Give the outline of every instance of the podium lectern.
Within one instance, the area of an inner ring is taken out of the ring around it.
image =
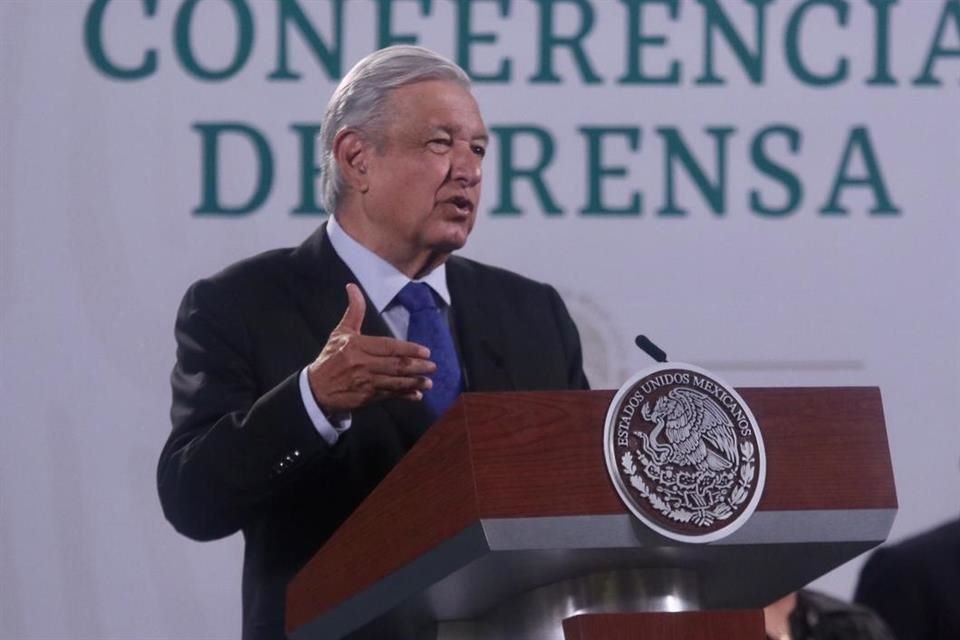
[[[566,640],[765,638],[760,608],[885,540],[898,508],[879,388],[742,388],[737,390],[757,418],[766,446],[767,474],[764,492],[753,516],[730,536],[706,545],[671,541],[640,525],[618,496],[608,476],[603,453],[604,419],[614,391],[467,393],[425,435],[289,584],[287,600],[287,631],[293,640],[368,638],[460,640]]]

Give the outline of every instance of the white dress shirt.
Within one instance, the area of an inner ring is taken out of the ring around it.
[[[366,313],[377,312],[395,337],[406,340],[409,324],[409,312],[402,306],[394,302],[394,297],[412,280],[392,265],[354,239],[339,225],[334,216],[330,216],[327,223],[326,232],[335,251],[353,274],[373,305],[374,309],[367,308]],[[318,432],[330,446],[335,444],[340,434],[349,429],[352,420],[349,415],[331,422],[318,406],[310,388],[306,366],[299,374],[299,388],[305,409]],[[446,308],[450,306],[450,295],[447,285],[445,263],[441,265],[416,282],[427,283],[441,299]]]

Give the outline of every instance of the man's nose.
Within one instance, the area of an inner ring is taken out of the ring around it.
[[[482,175],[482,156],[477,152],[474,144],[467,142],[454,144],[454,150],[451,169],[451,178],[456,181],[465,186],[473,186],[480,182]]]

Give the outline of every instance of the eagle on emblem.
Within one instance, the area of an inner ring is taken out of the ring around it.
[[[708,396],[692,389],[677,387],[658,398],[652,410],[647,402],[640,408],[643,419],[656,424],[649,436],[639,432],[645,451],[659,464],[671,463],[686,466],[695,466],[699,472],[708,471],[721,472],[736,466],[739,458],[734,425],[718,404]],[[661,434],[665,434],[666,444],[659,440]]]

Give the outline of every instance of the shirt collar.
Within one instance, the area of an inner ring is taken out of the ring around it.
[[[379,313],[383,313],[403,287],[412,280],[382,258],[351,237],[337,221],[335,216],[329,216],[326,231],[334,250],[356,277],[359,283],[371,300]],[[415,282],[424,282],[449,306],[451,301],[446,276],[446,265],[442,264]]]

